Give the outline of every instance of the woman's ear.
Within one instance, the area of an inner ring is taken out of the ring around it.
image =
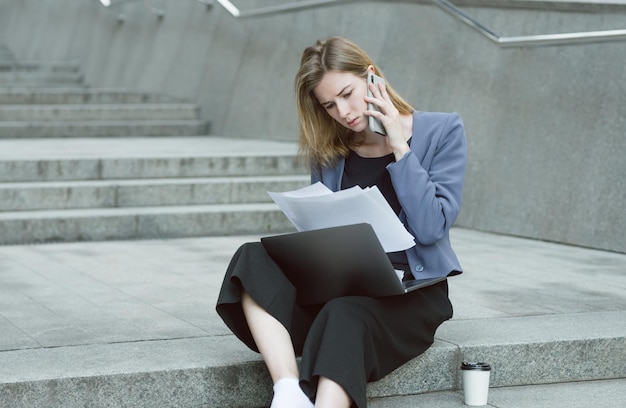
[[[375,70],[373,65],[369,65],[367,68],[367,71],[373,73],[375,73]]]

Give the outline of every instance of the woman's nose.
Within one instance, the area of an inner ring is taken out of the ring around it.
[[[339,115],[342,118],[346,117],[350,112],[350,110],[349,105],[345,102],[342,101],[337,104],[337,107]]]

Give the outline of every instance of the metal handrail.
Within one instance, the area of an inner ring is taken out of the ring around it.
[[[469,16],[447,0],[430,0],[437,6],[472,28],[501,47],[543,46],[546,45],[560,45],[578,43],[588,43],[626,40],[626,29],[567,33],[504,37],[500,36],[477,21]]]
[[[224,8],[235,18],[246,18],[280,14],[325,6],[351,2],[361,2],[364,0],[314,0],[302,1],[295,3],[290,3],[282,5],[275,5],[244,11],[241,10],[228,0],[214,0]]]
[[[390,0],[397,2],[412,2],[426,3],[430,1],[436,6],[473,29],[500,47],[528,47],[552,45],[563,45],[579,43],[590,43],[626,40],[626,29],[549,34],[545,34],[521,36],[501,36],[460,9],[448,0]],[[346,3],[379,1],[381,0],[304,0],[300,2],[269,6],[250,10],[241,10],[228,0],[195,0],[210,7],[216,2],[222,6],[233,18],[239,19],[266,16]],[[112,2],[108,0],[99,0],[104,6],[117,5],[140,0],[119,0]],[[163,18],[164,10],[153,9],[152,12]]]
[[[464,12],[447,0],[429,0],[435,5],[470,27],[500,47],[522,47],[554,45],[562,45],[578,43],[590,43],[626,40],[626,29],[550,34],[505,37],[498,34]],[[342,3],[372,1],[377,0],[312,0],[260,8],[245,11],[241,10],[228,0],[215,0],[235,18],[239,19],[272,15],[331,5],[337,5]]]

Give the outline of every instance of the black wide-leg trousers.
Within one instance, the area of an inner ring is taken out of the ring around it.
[[[254,351],[258,350],[247,324],[241,305],[241,295],[244,290],[262,307],[283,324],[290,334],[297,355],[301,356],[300,383],[305,393],[314,400],[319,377],[324,376],[340,384],[351,397],[356,407],[366,408],[366,383],[380,379],[409,360],[421,354],[433,343],[435,332],[440,324],[452,317],[452,307],[448,297],[448,287],[446,281],[402,295],[377,298],[361,296],[349,296],[334,299],[323,305],[301,306],[296,303],[296,290],[258,241],[242,245],[234,255],[227,270],[217,302],[217,312],[235,335]]]

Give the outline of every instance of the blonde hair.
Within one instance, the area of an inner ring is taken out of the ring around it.
[[[325,166],[332,165],[339,157],[348,155],[350,147],[358,146],[362,141],[358,140],[354,132],[344,127],[334,120],[318,102],[313,92],[326,72],[333,71],[347,72],[363,78],[367,76],[367,69],[371,64],[374,68],[375,74],[384,78],[383,74],[366,53],[356,43],[341,37],[331,37],[324,40],[318,40],[314,46],[307,47],[303,53],[300,66],[295,79],[295,88],[300,129],[299,146],[299,153],[309,159],[310,164],[318,166]],[[396,93],[385,79],[387,91],[394,105],[402,115],[411,113],[415,110],[401,97]]]

